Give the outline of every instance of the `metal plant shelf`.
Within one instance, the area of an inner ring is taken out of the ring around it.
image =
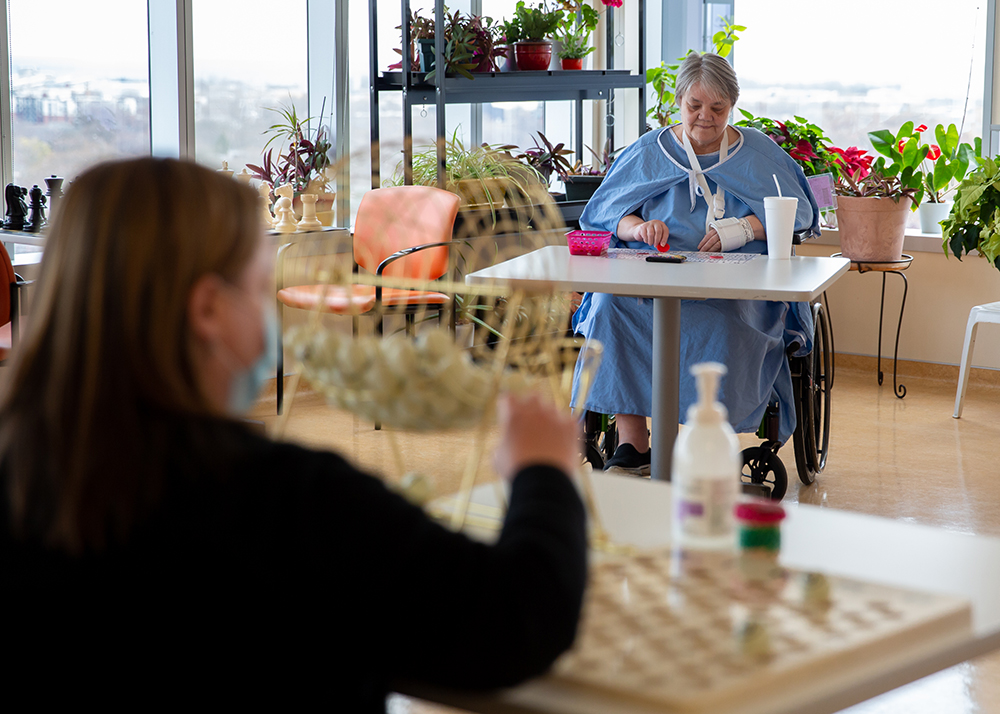
[[[446,76],[444,84],[444,96],[446,104],[502,102],[508,101],[545,100],[607,99],[610,90],[617,88],[643,88],[646,79],[624,68],[623,70],[556,70],[477,73],[472,80],[458,76]],[[409,105],[435,104],[436,99],[436,86],[426,81],[426,73],[412,72],[406,100]],[[400,91],[404,89],[403,72],[384,72],[377,82],[377,91]]]

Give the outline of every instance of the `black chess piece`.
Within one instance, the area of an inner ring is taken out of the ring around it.
[[[39,186],[35,184],[29,192],[30,202],[30,214],[26,225],[25,230],[32,233],[39,233],[45,221],[45,204],[46,200]]]
[[[27,208],[24,197],[27,193],[27,189],[13,184],[7,184],[5,191],[6,213],[3,228],[10,230],[24,230]]]
[[[62,191],[63,178],[53,175],[43,180],[47,187],[46,192],[48,207],[48,218],[50,221],[54,218],[56,207],[63,194]]]

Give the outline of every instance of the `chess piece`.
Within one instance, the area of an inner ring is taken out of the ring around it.
[[[292,184],[285,184],[274,189],[274,195],[279,198],[282,197],[288,198],[291,201],[293,201],[294,195],[294,190]]]
[[[228,168],[228,161],[222,161],[222,168],[218,170],[218,172],[232,178],[234,172]]]
[[[28,232],[35,233],[39,233],[45,221],[45,198],[42,191],[38,185],[34,185],[29,193],[30,201],[30,214],[25,228]]]
[[[301,194],[300,199],[302,206],[302,217],[298,224],[299,231],[318,230],[322,228],[322,224],[318,219],[316,213],[316,204],[317,196],[314,194]]]
[[[271,203],[270,198],[271,189],[270,185],[262,181],[259,185],[257,189],[260,196],[261,216],[266,227],[273,227],[275,220],[270,208]]]
[[[50,222],[54,217],[57,204],[63,195],[62,190],[63,178],[53,175],[48,178],[44,179],[46,186],[46,192],[48,208],[48,218]]]
[[[252,178],[252,174],[247,171],[245,167],[234,177],[241,183],[248,186]]]
[[[281,233],[292,233],[296,232],[297,228],[294,218],[294,214],[292,210],[292,202],[290,198],[281,195],[275,203],[275,215],[277,222],[274,226],[274,230]]]
[[[6,212],[3,228],[10,230],[24,230],[25,224],[25,217],[27,213],[27,207],[24,198],[27,192],[25,188],[12,184],[7,184],[5,191]]]

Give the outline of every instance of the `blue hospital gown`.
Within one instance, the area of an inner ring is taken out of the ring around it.
[[[679,406],[681,418],[696,400],[695,382],[689,371],[690,365],[709,360],[724,363],[729,370],[721,385],[720,399],[728,409],[730,421],[737,432],[756,432],[768,403],[776,400],[780,407],[779,440],[786,441],[795,429],[795,407],[785,346],[796,340],[805,354],[812,348],[812,319],[806,303],[712,299],[681,301],[681,324]],[[636,212],[645,220],[657,218],[668,224],[670,250],[695,251],[705,233],[706,201],[697,195],[693,211],[686,152],[672,133],[665,129],[646,133],[619,156],[580,219],[584,229],[615,231],[622,217]],[[593,412],[652,415],[652,300],[601,294],[586,294],[573,320],[574,331],[604,344],[604,357],[584,406]],[[764,223],[763,196],[775,194],[772,173],[778,176],[784,195],[799,198],[795,230],[811,227],[818,234],[818,210],[801,169],[770,139],[756,130],[740,128],[742,139],[730,148],[728,160],[717,167],[719,154],[698,156],[711,192],[721,183],[725,191],[725,217],[756,216]],[[754,240],[736,251],[744,253],[766,253],[766,242]],[[642,242],[619,242],[615,237],[612,246],[655,250]],[[579,372],[574,379],[574,405],[578,399]]]

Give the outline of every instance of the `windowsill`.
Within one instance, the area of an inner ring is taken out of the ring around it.
[[[922,233],[917,230],[908,229],[905,234],[903,249],[906,253],[919,252],[942,253],[942,235]],[[821,237],[806,242],[806,245],[826,245],[839,246],[839,233],[837,229],[829,229],[823,228]]]

